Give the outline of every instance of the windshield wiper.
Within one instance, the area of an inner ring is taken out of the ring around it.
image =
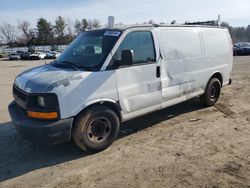
[[[80,70],[78,66],[75,64],[69,61],[61,61],[57,62],[59,61],[56,61],[52,62],[52,64],[60,66],[67,66],[75,70],[79,71]]]
[[[84,66],[80,66],[78,67],[84,69],[84,71],[98,71],[99,69],[95,67],[88,67]]]

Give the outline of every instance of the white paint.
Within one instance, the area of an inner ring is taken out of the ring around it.
[[[232,65],[232,52],[230,42],[230,37],[226,29],[218,28],[192,27],[170,27],[134,27],[125,30],[110,53],[99,72],[85,72],[77,71],[75,72],[59,71],[55,68],[47,71],[43,68],[39,68],[23,74],[16,78],[15,84],[19,86],[29,85],[23,82],[28,82],[29,78],[44,85],[49,84],[58,80],[61,74],[63,78],[68,74],[71,74],[73,78],[68,86],[60,85],[49,91],[57,94],[59,102],[61,117],[64,118],[75,116],[81,111],[90,105],[104,101],[120,104],[123,121],[157,110],[173,105],[203,94],[207,84],[212,75],[218,72],[222,74],[223,78],[223,85],[228,84],[231,77]],[[117,49],[129,32],[146,30],[152,32],[155,47],[156,57],[156,62],[152,63],[126,67],[107,71],[106,69]],[[161,69],[161,77],[156,78],[156,68],[159,65]],[[30,81],[31,86],[35,83]],[[38,84],[36,90],[40,89]],[[46,90],[41,91],[39,92],[46,92]]]
[[[116,71],[116,78],[119,97],[120,104],[124,114],[133,112],[152,106],[156,105],[160,105],[161,99],[161,79],[156,77],[156,63],[152,64],[118,69]]]

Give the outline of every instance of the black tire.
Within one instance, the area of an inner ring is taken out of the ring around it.
[[[211,79],[210,79],[205,91],[205,92],[201,97],[200,95],[200,99],[201,103],[207,106],[211,106],[215,105],[215,104],[218,100],[220,96],[221,87],[221,83],[218,78],[213,78]]]
[[[72,133],[72,136],[75,143],[79,148],[85,151],[88,151],[92,153],[98,152],[103,150],[110,146],[117,137],[119,132],[120,123],[118,118],[115,112],[109,108],[105,106],[93,106],[79,114],[74,122]]]

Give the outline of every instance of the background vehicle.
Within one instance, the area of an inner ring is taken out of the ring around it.
[[[44,58],[49,59],[54,59],[54,53],[51,51],[46,51],[45,54],[46,52],[46,57]]]
[[[17,60],[21,59],[20,55],[17,53],[10,53],[9,56],[9,60]]]
[[[83,33],[74,40],[54,62],[23,72],[16,77],[13,88],[13,94],[15,101],[9,105],[10,116],[20,134],[26,139],[40,143],[57,143],[68,141],[72,138],[81,149],[93,152],[100,151],[110,146],[119,133],[120,123],[142,115],[180,103],[195,97],[199,97],[202,104],[208,106],[212,106],[218,101],[222,87],[230,84],[233,58],[231,38],[226,28],[206,26],[176,26],[138,25],[120,28],[93,30]]]
[[[21,52],[20,55],[21,59],[24,60],[29,60],[30,58],[31,53],[29,52]]]
[[[61,50],[57,50],[56,52],[55,50],[55,58],[59,57],[59,55],[63,52]]]
[[[62,53],[59,51],[48,51],[50,52],[46,52],[46,59],[55,59]]]
[[[43,52],[36,52],[32,54],[31,53],[30,58],[31,60],[35,60],[44,59],[46,56],[47,55]]]
[[[240,43],[235,43],[234,46],[234,55],[250,55],[250,43],[248,42],[238,42]]]

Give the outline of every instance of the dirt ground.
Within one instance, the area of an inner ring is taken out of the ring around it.
[[[40,146],[23,140],[16,132],[10,120],[7,110],[7,106],[13,98],[11,93],[13,80],[17,74],[26,69],[44,63],[44,61],[0,61],[0,184],[0,188],[13,187],[85,187],[89,188],[94,187],[185,187],[250,187],[250,57],[236,57],[234,61],[233,78],[233,85],[224,88],[220,99],[215,107],[205,108],[200,105],[198,100],[194,99],[158,112],[138,118],[123,124],[119,139],[110,147],[104,151],[93,155],[86,154],[71,143],[67,143],[53,146]]]

